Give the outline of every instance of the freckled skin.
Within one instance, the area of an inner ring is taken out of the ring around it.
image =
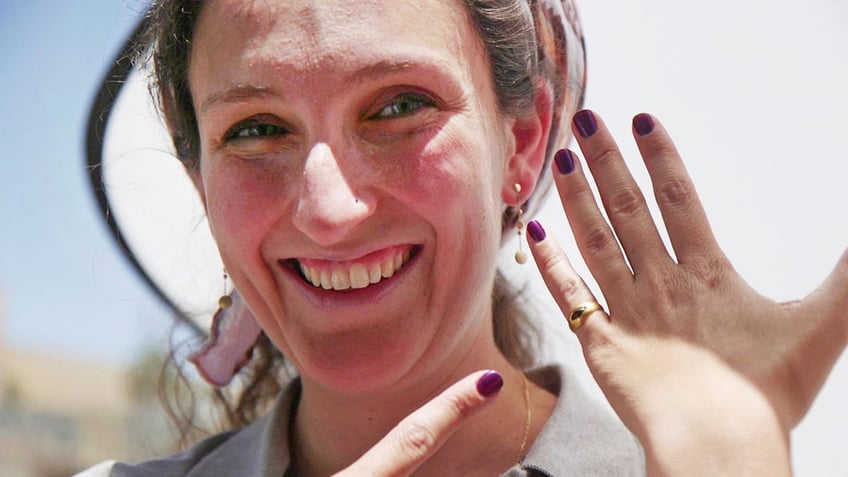
[[[319,1],[240,2],[212,1],[202,12],[195,36],[189,75],[201,136],[200,186],[212,228],[228,271],[270,338],[300,370],[306,387],[311,385],[360,396],[392,386],[418,386],[423,376],[432,385],[458,373],[456,364],[492,351],[490,297],[499,237],[507,159],[509,121],[497,113],[485,55],[460,7],[445,2]],[[290,276],[281,271],[279,260],[302,258],[342,259],[402,243],[422,247],[403,284],[374,305],[366,304],[328,311],[305,299]],[[404,117],[378,120],[372,118],[397,92],[425,92],[435,103]],[[237,142],[225,138],[236,123],[252,117],[283,127],[287,135]],[[236,86],[259,85],[268,94],[209,104],[209,98]],[[381,62],[396,62],[404,66],[362,77],[355,74]]]
[[[205,3],[193,37],[189,77],[201,141],[200,169],[194,178],[205,204],[211,228],[231,278],[270,339],[297,368],[303,386],[291,432],[296,436],[292,453],[301,474],[327,476],[352,463],[401,420],[457,380],[481,369],[499,369],[508,385],[483,413],[452,436],[461,445],[445,445],[419,469],[420,475],[498,475],[513,464],[525,421],[522,375],[497,351],[492,330],[491,299],[504,205],[516,201],[513,185],[521,180],[530,192],[542,166],[550,117],[545,106],[525,119],[506,118],[498,113],[486,55],[460,1],[420,0],[415,2],[327,0],[213,0]],[[387,281],[348,293],[314,288],[293,271],[300,261],[330,268],[398,250],[416,255]],[[532,383],[534,436],[553,407],[554,397]]]

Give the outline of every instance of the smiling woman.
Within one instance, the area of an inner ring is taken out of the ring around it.
[[[199,194],[217,249],[236,290],[218,315],[213,340],[196,360],[203,374],[222,385],[238,375],[229,411],[236,430],[214,436],[176,457],[132,466],[111,464],[92,471],[115,475],[365,475],[626,475],[704,472],[780,475],[789,471],[786,433],[801,419],[848,338],[844,317],[848,265],[844,259],[820,292],[801,304],[779,305],[758,295],[739,279],[717,245],[683,166],[660,121],[646,113],[634,117],[633,132],[652,179],[673,250],[667,249],[603,121],[589,110],[579,111],[585,78],[582,37],[574,8],[568,1],[489,0],[398,2],[388,1],[173,1],[154,3],[142,51],[150,54],[158,99],[178,155]],[[538,221],[526,225],[532,251],[551,293],[581,342],[591,371],[624,425],[597,407],[563,366],[539,367],[532,326],[498,268],[497,256],[505,237],[524,232],[523,216],[534,210],[554,177],[578,245],[611,310],[607,315]],[[564,147],[573,131],[594,177],[610,226],[596,203],[579,157]],[[798,314],[818,311],[799,328]],[[281,373],[283,355],[296,377]],[[805,352],[816,345],[815,363]]]

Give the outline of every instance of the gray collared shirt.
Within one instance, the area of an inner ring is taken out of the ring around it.
[[[522,462],[504,473],[506,477],[571,476],[645,476],[644,454],[637,440],[618,419],[583,390],[575,377],[564,366],[547,366],[528,372],[528,378],[558,396],[557,403],[553,412]],[[288,474],[290,463],[288,434],[291,412],[299,394],[299,381],[295,380],[286,388],[269,414],[245,428],[217,435],[200,442],[184,452],[167,458],[148,461],[135,465],[107,462],[80,473],[76,477],[212,477],[249,476],[282,476]]]

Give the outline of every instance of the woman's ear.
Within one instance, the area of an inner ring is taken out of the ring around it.
[[[509,132],[512,136],[513,147],[510,155],[507,159],[506,170],[502,191],[502,198],[505,203],[515,207],[526,200],[534,190],[545,161],[551,128],[552,118],[552,105],[553,95],[546,81],[537,80],[535,106],[533,112],[525,116],[515,119]],[[521,192],[516,193],[515,184],[521,184]]]

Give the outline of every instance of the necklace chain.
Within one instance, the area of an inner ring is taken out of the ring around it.
[[[525,455],[525,453],[529,437],[530,429],[532,421],[532,410],[530,400],[528,381],[525,374],[522,371],[523,386],[526,414],[525,423],[522,441],[518,453],[518,463],[522,465]]]

